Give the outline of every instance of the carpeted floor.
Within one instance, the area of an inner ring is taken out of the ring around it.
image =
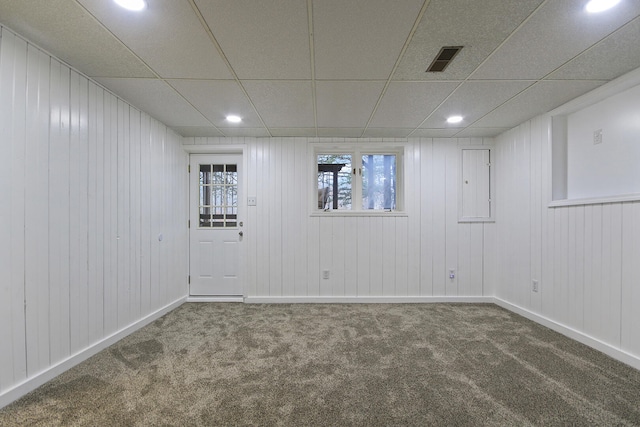
[[[75,425],[98,426],[284,425],[289,426],[325,425],[340,426],[413,425],[590,425],[640,425],[640,373],[598,352],[492,304],[430,304],[264,305],[187,303],[0,411],[0,426],[30,426]]]

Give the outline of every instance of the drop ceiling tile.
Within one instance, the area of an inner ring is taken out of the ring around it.
[[[232,127],[237,128],[261,128],[263,125],[246,96],[236,81],[228,80],[169,80],[168,82],[217,127],[228,127],[229,123],[225,121],[226,116],[231,114],[241,116],[243,121]]]
[[[496,137],[502,133],[507,131],[512,128],[487,128],[471,127],[467,127],[455,135],[456,137],[461,138],[486,137]]]
[[[225,136],[218,129],[212,126],[202,126],[198,127],[188,126],[180,126],[171,128],[179,134],[184,137],[220,137]]]
[[[364,129],[362,128],[318,128],[318,137],[343,138],[358,138],[362,136]]]
[[[312,86],[310,81],[263,81],[249,80],[242,83],[259,113],[268,127],[287,128],[306,128],[315,126],[312,96]]]
[[[558,107],[572,99],[588,92],[603,84],[603,81],[541,81],[523,92],[476,122],[472,126],[488,128],[492,127],[499,128],[512,128],[532,118]]]
[[[384,127],[399,128],[417,128],[422,122],[460,83],[456,82],[391,82],[379,105],[369,127],[380,128]]]
[[[565,63],[621,26],[640,14],[640,2],[634,1],[621,2],[617,7],[600,14],[589,14],[584,10],[585,0],[566,0],[562,1],[549,1],[535,13],[529,21],[521,28],[486,62],[471,77],[475,79],[539,79]]]
[[[640,17],[632,21],[597,44],[561,67],[549,75],[548,79],[597,79],[612,80],[640,66],[640,50],[638,46],[640,39]]]
[[[249,0],[195,0],[197,5],[229,61],[240,79],[309,79],[311,75],[307,3],[299,0],[263,0],[259,1]]]
[[[164,78],[174,78],[229,79],[233,77],[190,5],[188,1],[154,0],[143,12],[131,12],[120,7],[112,1],[98,0],[77,0],[84,6],[125,44],[149,65],[159,75]]]
[[[228,137],[269,137],[270,135],[266,128],[221,128],[220,130]]]
[[[431,0],[429,5],[394,75],[394,80],[459,80],[469,76],[495,48],[499,46],[536,7],[540,4],[543,0],[488,0],[480,1],[458,0]],[[425,72],[442,46],[465,46],[444,72],[432,73]]]
[[[269,128],[270,132],[272,136],[277,137],[316,137],[316,128]]]
[[[468,81],[463,84],[419,127],[424,128],[457,127],[464,127],[480,118],[523,90],[534,83],[530,81]],[[446,124],[446,119],[453,115],[459,115],[464,118],[463,122],[457,126],[451,126]]]
[[[413,132],[414,128],[367,128],[364,133],[363,137],[378,138],[405,138]]]
[[[97,81],[123,99],[170,127],[191,126],[209,126],[212,124],[173,89],[163,81],[155,79],[140,79],[98,78]]]
[[[0,1],[0,15],[2,23],[88,76],[125,77],[155,77],[149,68],[126,48],[110,33],[96,22],[94,18],[76,2],[67,0],[41,0],[37,1]]]
[[[316,81],[317,117],[318,127],[331,128],[345,127],[350,128],[364,128],[367,123],[384,86],[384,82],[371,82],[351,81],[347,82],[325,81]]]
[[[416,129],[409,137],[413,138],[415,137],[438,138],[448,138],[452,137],[459,132],[459,129]]]
[[[316,79],[387,79],[412,28],[424,1],[419,0],[389,1],[385,0],[313,0],[313,19],[315,63]]]

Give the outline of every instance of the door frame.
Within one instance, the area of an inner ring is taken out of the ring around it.
[[[192,156],[203,155],[240,155],[242,159],[242,171],[240,187],[244,198],[239,207],[238,220],[244,222],[244,229],[243,244],[240,245],[240,256],[239,269],[242,276],[242,296],[190,296],[190,284],[187,284],[187,302],[243,302],[247,296],[248,285],[247,280],[248,277],[246,268],[248,251],[247,243],[252,240],[252,236],[246,231],[249,229],[247,219],[247,196],[248,184],[247,179],[248,169],[247,148],[245,144],[229,145],[189,145],[183,145],[183,147],[188,154],[188,167],[190,167],[192,160]],[[192,181],[190,173],[187,185],[188,221],[191,217],[193,208],[191,201]],[[191,275],[191,229],[188,227],[188,274]]]

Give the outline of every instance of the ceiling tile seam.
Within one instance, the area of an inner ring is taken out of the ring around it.
[[[548,79],[549,76],[557,71],[572,61],[593,49],[604,42],[611,37],[616,33],[622,30],[626,27],[631,25],[640,20],[640,14],[623,25],[617,28],[605,36],[595,43],[591,45],[565,62],[548,73],[539,80],[553,81],[554,80],[580,80],[584,81],[599,80],[603,79]],[[610,81],[610,79],[604,81]]]
[[[311,78],[312,100],[313,115],[314,121],[315,136],[318,137],[317,114],[316,83],[315,66],[315,54],[314,37],[313,14],[313,7],[312,0],[307,0],[307,11],[308,25],[309,43],[310,65]]]
[[[242,83],[223,50],[201,12],[195,3],[195,0],[188,0],[193,10],[211,41],[218,52],[238,85],[260,121],[270,137],[272,137],[272,135],[264,120],[258,111],[254,103],[251,99],[246,89]],[[227,135],[223,133],[223,135]]]
[[[409,136],[418,131],[423,124],[432,117],[433,114],[461,87],[464,82],[471,80],[472,76],[491,58],[499,51],[502,46],[504,46],[532,17],[550,0],[545,0],[533,11],[509,34],[466,78],[465,78],[463,82],[459,85],[435,108],[431,112],[418,126]],[[466,129],[479,120],[478,119],[462,128],[459,132]],[[522,90],[512,97],[508,99],[505,103],[522,93]],[[503,104],[486,113],[483,117],[499,108]],[[540,80],[536,80],[532,85],[527,86],[527,88],[537,83]]]
[[[404,44],[388,77],[385,83],[374,107],[364,127],[361,137],[364,137],[365,134],[370,125],[389,86],[397,69],[398,68],[405,53],[418,28],[421,21],[429,5],[431,0],[425,0],[406,39]]]
[[[527,86],[497,106],[493,109],[467,125],[455,134],[456,135],[462,131],[470,127],[474,124],[483,119],[483,118],[497,110],[512,100],[516,98],[525,92],[539,84],[543,80],[536,80],[531,84]]]
[[[215,128],[219,130],[212,122],[179,92],[171,85],[166,82],[153,68],[130,48],[106,26],[92,13],[83,5],[77,0],[74,2],[82,9],[101,27],[109,34],[131,54],[136,58],[154,75],[156,79],[165,83],[173,90],[186,102],[190,105],[208,122]],[[100,78],[95,76],[92,78]],[[123,99],[119,95],[118,98]]]
[[[448,100],[452,97],[455,93],[465,82],[466,81],[461,81],[449,94],[445,99],[444,99],[434,108],[432,110],[427,116],[407,137],[411,137],[415,132],[419,130],[424,123],[431,118],[436,111]],[[441,128],[444,129],[450,129],[448,128]]]
[[[483,60],[469,75],[465,80],[472,78],[475,73],[497,53],[524,25],[529,22],[535,14],[549,2],[549,0],[544,0],[541,4],[524,19],[504,40]]]

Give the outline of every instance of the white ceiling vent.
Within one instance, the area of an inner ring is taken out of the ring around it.
[[[440,49],[438,54],[433,61],[426,71],[427,72],[441,72],[445,70],[445,69],[464,46],[445,46]]]

